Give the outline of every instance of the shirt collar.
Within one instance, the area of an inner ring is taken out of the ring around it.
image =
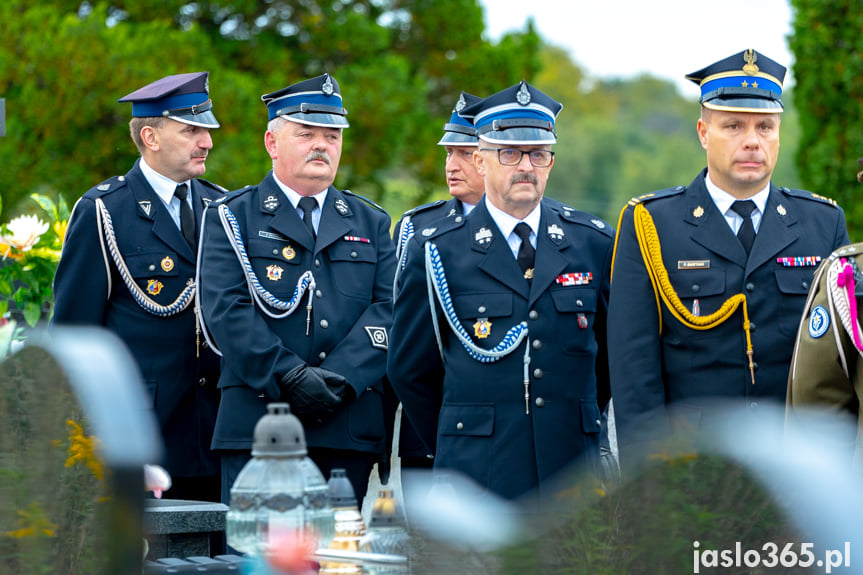
[[[509,214],[499,209],[490,202],[486,195],[483,200],[492,218],[505,238],[508,238],[513,231],[516,225],[520,222],[526,223],[531,229],[534,235],[538,237],[538,231],[541,211],[539,203],[522,221]]]
[[[273,173],[273,178],[280,189],[285,193],[291,204],[295,209],[299,209],[298,206],[300,200],[303,196],[279,180],[275,173]],[[325,190],[311,196],[313,198],[317,201],[317,207],[321,210],[327,196],[328,188],[323,189]]]
[[[712,181],[709,172],[705,178],[705,185],[710,196],[719,210],[723,215],[727,213],[733,203],[739,199],[720,188]],[[770,183],[768,183],[764,188],[748,199],[752,200],[761,214],[765,213],[767,200],[768,200]]]
[[[170,205],[172,199],[177,186],[184,183],[188,184],[191,191],[191,183],[188,179],[184,182],[176,182],[157,172],[151,167],[147,163],[143,157],[140,157],[139,166],[145,178],[155,192],[166,205]]]

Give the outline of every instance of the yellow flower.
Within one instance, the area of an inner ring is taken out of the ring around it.
[[[85,436],[81,425],[72,420],[67,420],[67,425],[71,428],[69,436],[70,444],[68,450],[68,457],[64,467],[71,467],[78,463],[82,463],[88,467],[96,478],[101,481],[104,475],[102,464],[96,452],[96,447],[98,443],[98,439],[94,436]]]
[[[2,239],[4,243],[20,251],[27,251],[38,242],[39,238],[49,229],[49,224],[44,222],[34,215],[24,215],[13,219],[5,226],[9,233],[3,235]]]
[[[64,243],[68,220],[63,220],[59,221],[53,223],[53,229],[61,245]]]
[[[18,525],[21,527],[17,530],[5,532],[8,536],[17,538],[34,537],[42,535],[49,537],[54,537],[58,525],[51,522],[38,502],[34,501],[24,510],[18,510]]]

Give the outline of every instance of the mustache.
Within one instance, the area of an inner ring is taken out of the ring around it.
[[[511,179],[511,183],[512,185],[520,183],[530,183],[538,186],[538,180],[535,174],[529,173],[516,173]]]
[[[305,160],[307,163],[312,161],[319,160],[323,161],[329,165],[332,162],[329,156],[326,152],[320,151],[311,151],[307,156]]]
[[[209,155],[208,154],[207,150],[202,149],[202,150],[196,152],[192,154],[191,158],[205,158]]]

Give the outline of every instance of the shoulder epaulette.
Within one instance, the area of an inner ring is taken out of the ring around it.
[[[253,185],[248,185],[244,187],[236,190],[226,192],[225,194],[211,203],[211,205],[218,205],[229,201],[257,187]]]
[[[780,187],[779,190],[788,195],[796,197],[815,201],[831,205],[831,206],[838,207],[838,205],[836,201],[830,198],[804,190],[785,188],[787,187]]]
[[[341,192],[350,196],[355,197],[363,201],[372,207],[382,212],[386,213],[385,209],[370,199],[346,189]]]
[[[197,181],[213,189],[223,193],[228,193],[228,189],[204,179],[200,178],[197,178]]]
[[[126,185],[126,177],[122,175],[120,176],[115,176],[102,182],[92,189],[96,191],[97,195],[104,195],[115,191],[122,188]]]
[[[414,214],[424,212],[442,205],[446,203],[447,200],[440,199],[433,202],[431,202],[417,206],[408,210],[402,214],[402,217],[409,216],[413,216]]]
[[[613,228],[600,218],[591,214],[573,208],[558,202],[549,202],[549,208],[556,212],[560,217],[568,222],[586,226],[590,228],[595,229],[610,237],[613,236]]]
[[[442,218],[420,228],[415,231],[415,236],[419,239],[420,243],[436,238],[445,233],[462,226],[466,220],[465,218],[458,219],[456,218]]]
[[[668,188],[642,195],[631,199],[628,203],[629,206],[633,206],[642,203],[678,194],[685,191],[686,187],[681,185],[676,187]]]
[[[863,243],[854,243],[856,244],[851,244],[838,248],[832,252],[828,259],[832,261],[841,258],[851,256],[858,257],[863,254]]]

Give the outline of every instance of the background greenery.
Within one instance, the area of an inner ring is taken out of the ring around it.
[[[117,104],[116,99],[166,74],[209,70],[215,111],[223,127],[214,132],[215,148],[208,162],[207,178],[231,189],[260,181],[271,165],[262,145],[267,113],[259,95],[328,70],[339,80],[351,123],[337,183],[381,202],[394,217],[416,204],[447,195],[443,175],[444,152],[435,145],[460,90],[484,96],[526,79],[565,104],[558,121],[557,159],[547,194],[616,223],[618,211],[629,198],[658,188],[688,183],[704,165],[704,153],[696,138],[697,101],[682,96],[671,82],[646,76],[627,80],[599,80],[588,76],[564,49],[544,43],[528,20],[523,30],[490,42],[484,31],[483,9],[478,0],[224,0],[220,2],[145,0],[103,2],[6,0],[0,7],[0,97],[6,97],[7,136],[0,139],[0,182],[5,218],[39,209],[27,198],[34,193],[73,200],[104,179],[128,171],[138,154],[128,136],[129,104]],[[854,220],[863,219],[852,202],[856,158],[863,148],[846,119],[859,109],[860,34],[850,0],[831,3],[830,13],[815,0],[795,0],[795,71],[804,119],[799,125],[792,94],[787,92],[780,160],[774,179],[780,186],[803,187],[840,200]]]

